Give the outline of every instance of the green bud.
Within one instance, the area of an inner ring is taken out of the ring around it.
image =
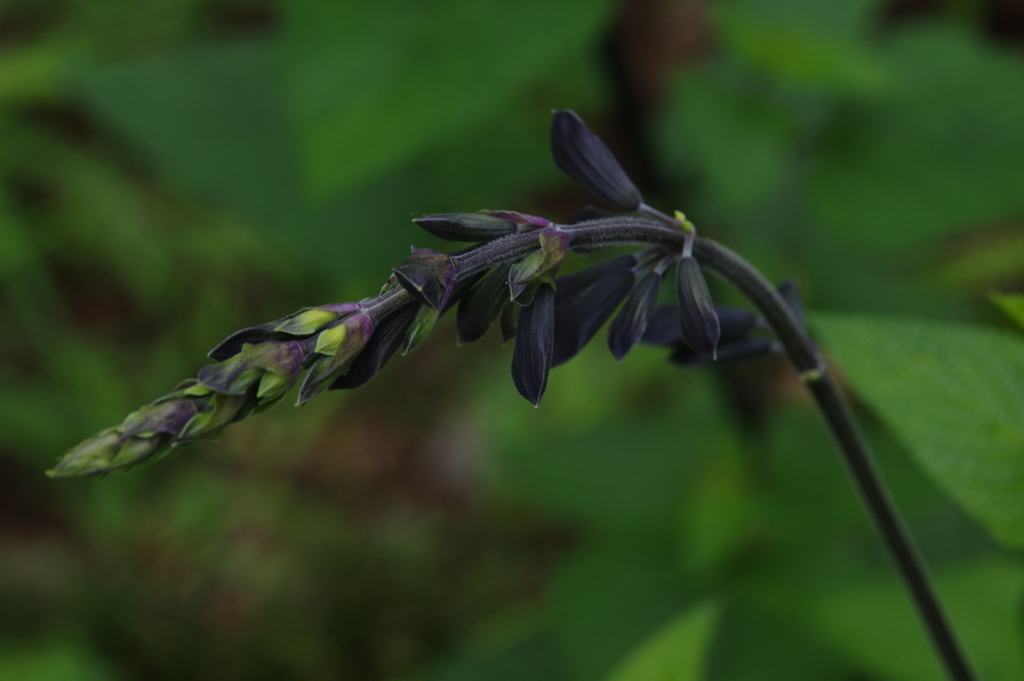
[[[403,356],[419,347],[433,328],[439,316],[437,311],[426,305],[420,305],[419,309],[409,328],[406,332],[403,350]]]
[[[201,437],[214,437],[239,414],[247,399],[245,395],[234,395],[215,393],[209,398],[204,410],[192,417],[182,429],[175,441],[182,442],[197,439]]]
[[[362,312],[348,315],[336,326],[322,332],[317,344],[315,359],[309,369],[300,388],[297,404],[301,405],[330,386],[334,379],[347,372],[351,364],[360,354],[373,333],[375,324],[373,318]]]
[[[198,373],[199,384],[218,393],[242,395],[268,371],[293,379],[301,370],[305,355],[301,343],[297,341],[266,341],[258,344],[243,344],[241,352],[221,362],[205,366]],[[195,387],[185,389],[188,394],[194,394]]]
[[[125,440],[116,455],[109,463],[107,467],[108,470],[131,467],[163,453],[170,448],[169,436],[161,434],[148,437],[130,437]]]
[[[311,335],[338,318],[338,312],[317,308],[310,308],[301,311],[286,319],[274,329],[277,331],[297,335]]]
[[[340,324],[336,326],[321,332],[318,337],[315,352],[329,356],[334,356],[348,334],[344,324]]]
[[[109,469],[110,462],[116,457],[122,441],[122,437],[117,428],[110,427],[66,452],[54,467],[45,473],[50,477],[68,477],[95,474],[104,472]]]
[[[509,284],[512,301],[526,305],[531,302],[538,285],[543,284],[554,286],[557,273],[568,251],[568,240],[565,233],[556,229],[547,229],[539,233],[539,241],[540,249],[512,266],[509,273]]]
[[[273,372],[267,372],[262,375],[257,394],[257,397],[260,401],[261,406],[266,405],[280,398],[286,393],[293,383],[293,379],[285,377]]]

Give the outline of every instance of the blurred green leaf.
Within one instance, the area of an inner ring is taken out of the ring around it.
[[[682,579],[670,561],[660,557],[598,547],[570,558],[556,573],[550,591],[550,600],[555,634],[577,681],[596,681],[606,676],[632,649],[666,622],[685,602]]]
[[[442,663],[424,678],[428,681],[518,681],[527,679],[541,681],[560,681],[568,678],[557,644],[549,631],[539,629],[536,622],[524,621],[520,614],[501,613],[479,627],[485,630],[473,635],[462,653],[455,658]]]
[[[993,329],[893,318],[830,314],[818,314],[813,321],[858,393],[891,428],[942,488],[988,528],[995,538],[1008,546],[1024,547],[1024,344],[1024,340]]]
[[[916,612],[912,607],[901,583],[892,577],[845,587],[811,597],[806,603],[806,617],[816,633],[873,674],[895,681],[931,681],[945,676]],[[1024,635],[1020,616],[1021,598],[1024,593],[1024,570],[1017,564],[995,559],[967,566],[938,572],[936,582],[948,609],[954,628],[962,637],[967,656],[977,668],[979,677],[993,681],[1010,681],[1024,677]]]
[[[751,481],[746,468],[742,466],[738,457],[726,455],[709,457],[695,484],[683,503],[682,544],[684,566],[699,575],[709,575],[720,569],[738,552],[760,515],[756,500],[751,492]]]
[[[853,677],[847,663],[831,651],[826,644],[821,644],[796,623],[766,613],[741,602],[726,608],[717,626],[708,656],[706,679],[710,681],[848,681]]]
[[[990,300],[995,304],[1008,316],[1015,322],[1022,327],[1024,327],[1024,294],[1004,294],[993,292],[990,296]]]
[[[591,44],[608,16],[611,2],[578,3],[571,0],[524,0],[481,3],[470,0],[425,4],[411,0],[390,0],[372,3],[342,3],[320,0],[316,2],[291,1],[285,4],[293,106],[300,126],[306,179],[315,196],[331,196],[404,161],[433,143],[455,137],[465,127],[475,125],[510,105],[525,85]]]
[[[491,420],[502,468],[513,485],[529,499],[567,519],[581,522],[602,538],[632,545],[675,546],[681,501],[693,477],[695,461],[738,447],[706,379],[698,374],[679,371],[665,374],[662,352],[639,347],[627,358],[633,367],[616,365],[600,335],[578,357],[553,372],[542,409],[529,408],[508,386],[501,386],[514,403],[508,407],[489,407],[488,414],[502,413],[502,421]],[[642,392],[652,376],[651,371],[674,386],[681,381],[682,398],[644,399]]]
[[[729,0],[721,4],[728,12],[742,14],[746,20],[761,26],[766,30],[781,27],[791,27],[807,33],[833,40],[853,40],[869,29],[874,16],[883,4],[882,0],[847,0],[843,2],[823,3],[816,0]]]
[[[0,282],[14,274],[24,265],[36,259],[35,249],[29,240],[23,226],[10,209],[6,194],[0,191]]]
[[[802,0],[788,0],[781,2],[766,2],[762,0],[749,0],[719,6],[718,15],[720,29],[730,50],[753,67],[781,81],[831,92],[846,93],[872,93],[888,88],[892,79],[888,66],[858,34],[870,14],[880,3],[876,0],[859,0],[847,2],[819,3]]]
[[[36,643],[16,648],[12,647],[9,641],[0,647],[0,681],[62,681],[66,680],[83,681],[104,681],[119,678],[108,665],[91,650],[81,644],[59,639],[42,643]]]
[[[120,64],[97,65],[81,70],[75,78],[77,90],[96,113],[141,150],[168,178],[214,201],[230,205],[257,222],[278,224],[294,218],[299,196],[297,161],[291,144],[282,95],[282,67],[277,45],[270,40],[199,46]]]
[[[974,292],[1013,284],[1024,270],[1024,230],[1021,224],[1010,223],[993,234],[987,234],[966,244],[958,243],[941,263],[932,266],[928,274],[928,279],[946,288],[964,291]]]
[[[697,170],[713,197],[728,206],[740,209],[749,208],[778,188],[792,159],[792,146],[798,122],[792,113],[765,98],[755,98],[733,83],[723,68],[709,68],[687,74],[673,87],[671,104],[664,125],[662,154],[669,165],[685,171]]]
[[[709,602],[693,607],[662,628],[657,633],[642,644],[608,677],[608,681],[699,681],[703,676],[708,646],[719,614],[717,605]]]
[[[1017,57],[952,27],[924,27],[900,30],[883,47],[883,53],[896,70],[897,84],[886,98],[844,105],[811,166],[812,210],[824,226],[855,240],[880,246],[903,247],[976,223],[1000,219],[1024,209],[1024,164],[1024,125],[1024,68]]]

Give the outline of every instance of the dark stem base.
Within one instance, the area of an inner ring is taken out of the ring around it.
[[[698,238],[693,252],[700,262],[740,290],[762,313],[775,332],[803,382],[807,384],[841,452],[864,502],[878,529],[891,556],[907,587],[928,633],[952,681],[975,681],[976,677],[971,670],[913,541],[887,489],[868,446],[847,403],[827,372],[827,368],[816,347],[774,287],[755,269],[734,252],[715,242]]]

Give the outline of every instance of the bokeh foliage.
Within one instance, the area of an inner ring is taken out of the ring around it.
[[[609,63],[644,42],[624,29],[642,5],[568,0],[337,3],[326,0],[8,0],[0,3],[0,617],[0,679],[540,679],[561,680],[932,679],[939,671],[823,429],[781,361],[687,374],[668,367],[660,351],[640,347],[618,366],[599,342],[556,371],[539,410],[519,399],[508,377],[509,349],[495,339],[457,349],[451,322],[362,391],[326,394],[300,410],[280,409],[127,475],[57,484],[40,475],[61,451],[194,373],[209,348],[236,328],[280,317],[305,305],[360,298],[376,290],[409,245],[442,247],[409,223],[409,213],[509,208],[566,219],[587,199],[556,173],[547,155],[548,110],[573,107],[595,122],[640,180],[659,180],[644,196],[663,209],[684,208],[702,231],[730,243],[776,279],[797,276],[811,308],[870,314],[813,318],[867,404],[870,436],[979,671],[994,681],[1024,674],[1023,563],[1012,547],[1020,547],[1020,480],[1020,384],[998,364],[1021,352],[1021,332],[957,331],[980,322],[1012,327],[987,297],[1024,286],[1024,72],[1019,45],[996,41],[984,20],[1000,3],[949,2],[907,19],[899,2],[780,0],[666,3],[702,24],[709,47],[687,64],[671,64],[656,108],[638,104]],[[929,346],[950,355],[931,372],[938,385],[982,362],[1000,380],[972,439],[965,438],[955,389],[941,412],[916,409],[939,389],[892,381]],[[942,455],[953,441],[969,458],[984,441],[970,492]],[[643,123],[632,138],[614,124],[630,107]],[[926,328],[882,313],[944,319]],[[985,476],[997,476],[1005,497],[988,498]]]

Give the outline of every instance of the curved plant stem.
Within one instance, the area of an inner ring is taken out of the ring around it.
[[[827,368],[817,349],[789,308],[770,283],[752,266],[731,250],[711,240],[698,237],[693,253],[701,263],[738,288],[762,313],[775,332],[803,382],[807,384],[842,454],[860,493],[912,597],[919,614],[950,678],[954,681],[972,681],[976,679],[956,638],[923,562],[889,493],[872,455],[847,403],[827,373]]]

